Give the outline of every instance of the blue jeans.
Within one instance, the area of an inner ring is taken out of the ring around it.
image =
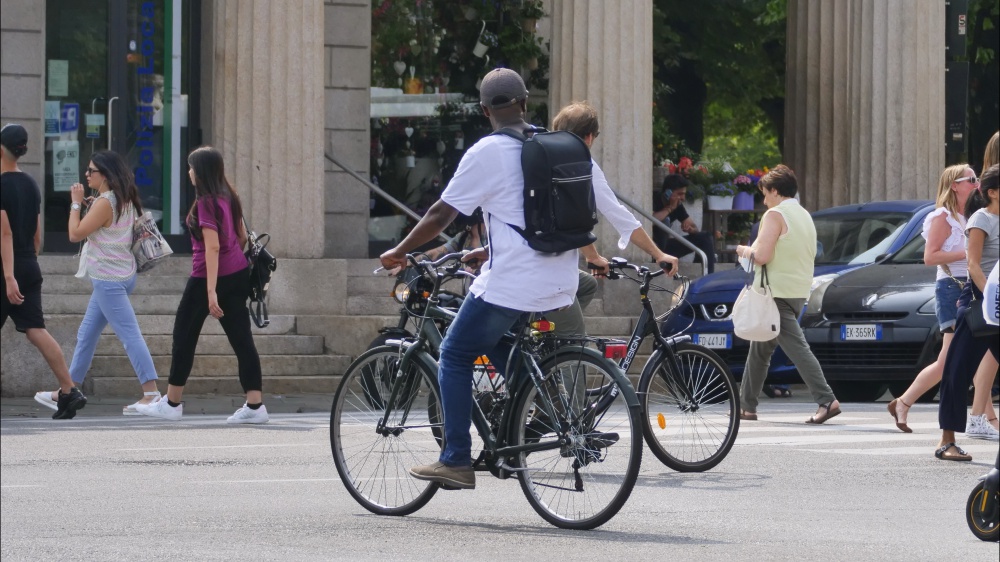
[[[935,290],[936,303],[935,308],[936,315],[939,325],[940,332],[953,331],[956,323],[958,306],[957,302],[962,292],[963,286],[951,278],[945,278],[936,281]],[[966,278],[959,278],[959,281],[966,282]]]
[[[90,368],[102,330],[110,323],[116,335],[122,343],[141,384],[158,379],[150,353],[141,333],[129,296],[135,288],[136,279],[134,275],[129,281],[103,281],[91,279],[94,289],[85,314],[78,331],[77,342],[70,368],[71,379],[78,385],[82,384]]]
[[[472,440],[470,431],[472,410],[473,367],[475,359],[483,355],[489,356],[495,365],[493,358],[506,358],[506,353],[497,349],[501,339],[526,313],[488,303],[477,297],[470,295],[464,301],[455,319],[448,329],[440,350],[439,379],[444,417],[445,447],[438,460],[446,465],[466,467],[471,465]]]

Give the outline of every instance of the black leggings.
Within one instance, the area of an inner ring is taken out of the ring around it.
[[[262,390],[262,375],[259,355],[254,344],[248,310],[246,306],[250,291],[249,272],[245,269],[233,274],[218,277],[216,290],[220,307],[224,314],[219,321],[238,359],[240,382],[245,392]],[[206,278],[190,277],[188,281],[177,311],[173,331],[172,360],[168,384],[184,387],[192,369],[197,344],[204,322],[209,315]]]

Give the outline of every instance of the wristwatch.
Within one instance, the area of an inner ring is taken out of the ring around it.
[[[80,203],[74,202],[73,202],[71,206],[71,211],[78,211],[82,208]]]

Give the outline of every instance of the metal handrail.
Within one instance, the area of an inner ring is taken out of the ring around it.
[[[702,275],[708,275],[707,256],[702,250],[688,241],[681,235],[671,229],[665,224],[613,189],[611,190],[620,201],[652,222],[653,226],[665,232],[701,257],[702,265]],[[372,191],[415,220],[419,221],[422,217],[388,193],[355,172],[324,151],[325,158],[362,183]],[[447,241],[447,237],[438,234],[439,239]]]
[[[419,222],[423,218],[407,206],[385,191],[358,174],[325,152],[324,153],[325,158],[359,181],[366,186],[372,191],[387,201],[392,205],[410,217]],[[447,242],[448,238],[441,233],[436,237]]]

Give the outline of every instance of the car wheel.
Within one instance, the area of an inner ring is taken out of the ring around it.
[[[898,382],[890,383],[888,386],[888,390],[894,398],[898,398],[904,394],[911,384],[910,382],[900,381]],[[929,403],[934,401],[939,389],[939,385],[936,385],[930,389],[917,399],[917,402],[924,403]]]
[[[838,400],[842,402],[873,402],[881,397],[886,391],[887,385],[882,383],[859,381],[835,381],[829,383]]]

